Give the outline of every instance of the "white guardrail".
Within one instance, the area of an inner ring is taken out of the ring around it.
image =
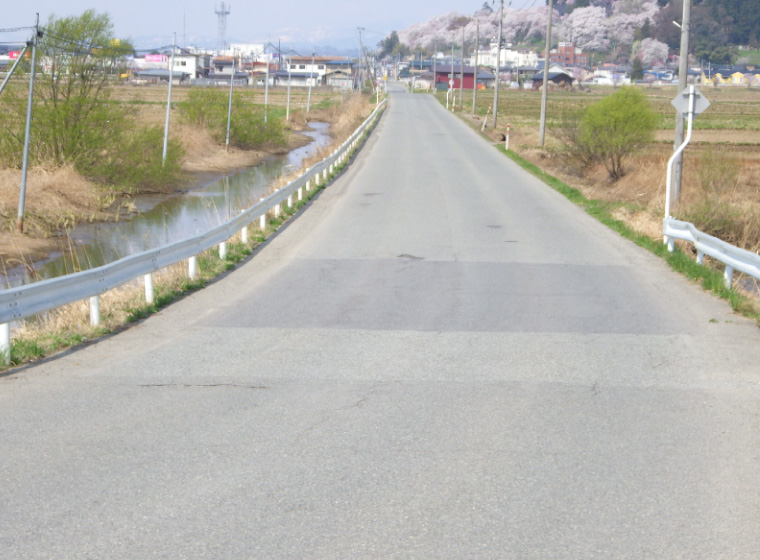
[[[160,269],[185,260],[189,260],[188,273],[190,278],[195,278],[197,270],[197,255],[218,245],[221,257],[226,256],[226,242],[240,231],[242,240],[247,240],[249,224],[259,219],[261,229],[265,227],[267,212],[272,209],[279,215],[281,203],[287,201],[288,206],[292,206],[294,193],[302,200],[303,188],[307,191],[325,181],[337,165],[345,162],[359,143],[363,134],[375,121],[387,101],[383,100],[355,132],[329,157],[314,165],[293,181],[230,220],[202,234],[155,249],[126,257],[104,266],[15,288],[0,290],[0,360],[10,363],[10,323],[37,314],[80,300],[90,299],[90,323],[96,325],[100,322],[99,296],[108,291],[143,276],[145,284],[146,301],[153,303],[153,289],[152,274]]]
[[[760,280],[760,255],[751,252],[734,246],[719,239],[699,231],[693,224],[669,217],[663,220],[663,233],[671,253],[674,247],[673,242],[676,238],[691,242],[697,250],[697,262],[702,265],[704,254],[725,264],[724,278],[726,287],[731,288],[734,270],[738,270]]]

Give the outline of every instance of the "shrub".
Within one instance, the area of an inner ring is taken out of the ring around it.
[[[234,91],[230,127],[230,144],[241,149],[255,149],[267,145],[284,145],[286,141],[281,120],[270,115],[265,123],[263,108],[250,104],[242,94]],[[207,128],[218,143],[225,143],[226,137],[229,96],[228,91],[206,88],[193,88],[189,93],[186,101],[180,103],[178,107],[182,121]]]
[[[163,162],[163,129],[158,126],[148,128],[137,128],[123,135],[122,140],[118,146],[114,146],[90,163],[84,171],[86,175],[110,186],[129,190],[138,188],[142,189],[166,185],[176,181],[181,173],[181,161],[184,155],[184,150],[178,141],[170,139],[167,146],[166,163]]]
[[[577,118],[577,125],[567,126],[561,136],[567,144],[566,154],[580,161],[582,168],[596,162],[603,163],[610,177],[614,182],[624,175],[624,161],[652,139],[657,120],[657,115],[642,92],[636,87],[624,87],[616,92],[587,107]]]

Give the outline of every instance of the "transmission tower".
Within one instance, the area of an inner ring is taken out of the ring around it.
[[[218,15],[218,44],[217,46],[219,50],[225,50],[227,45],[226,44],[226,19],[230,12],[230,6],[225,6],[225,2],[222,2],[220,8],[214,12]]]

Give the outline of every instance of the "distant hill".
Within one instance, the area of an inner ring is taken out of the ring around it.
[[[552,33],[555,44],[560,41],[571,41],[587,52],[597,53],[599,58],[614,60],[628,60],[632,57],[647,58],[677,53],[680,46],[680,31],[672,22],[682,20],[682,0],[559,0],[555,5]],[[717,64],[731,62],[736,56],[738,45],[756,47],[760,41],[760,10],[757,0],[693,0],[692,11],[691,55]],[[496,39],[498,27],[499,13],[487,4],[472,15],[453,13],[437,16],[426,22],[415,24],[397,34],[402,49],[430,51],[461,44],[463,32],[466,43],[473,45],[479,28],[480,43],[485,44]],[[505,7],[503,33],[504,41],[543,49],[549,7],[544,5],[531,9],[517,10]]]

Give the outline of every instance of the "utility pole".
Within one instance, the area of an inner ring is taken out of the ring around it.
[[[310,103],[312,87],[312,82],[310,79],[309,83],[309,87],[307,101],[307,108],[306,112],[309,113],[310,111]],[[314,69],[315,61],[315,54],[313,51],[311,66],[310,75],[311,73],[311,79],[313,80]]]
[[[549,62],[550,58],[551,40],[551,30],[553,14],[553,0],[549,0],[548,9],[548,17],[546,37],[545,55],[545,59],[543,79],[541,110],[539,137],[539,146],[544,146],[545,136],[546,108],[547,104],[548,82]]]
[[[493,127],[497,127],[498,103],[499,77],[500,71],[500,57],[502,37],[503,20],[504,0],[501,0],[500,14],[499,19],[499,26],[497,46],[495,86],[493,108]]]
[[[452,95],[454,90],[454,44],[452,41],[451,54],[451,60],[450,73],[449,88],[448,88]],[[453,102],[452,107],[453,109]]]
[[[25,198],[27,180],[30,139],[33,102],[34,84],[36,72],[36,61],[37,43],[40,36],[39,25],[39,13],[37,13],[32,42],[32,50],[31,73],[28,98],[28,102],[25,129],[25,137],[23,153],[22,174],[17,223],[17,230],[23,234],[24,226]]]
[[[268,113],[268,98],[269,80],[270,64],[269,60],[265,54],[264,59],[266,61],[265,80],[265,105],[264,118],[264,122],[267,123]]]
[[[370,75],[370,69],[368,57],[367,52],[363,45],[361,34],[365,29],[361,27],[358,28],[359,33],[360,51],[360,57],[363,55],[365,63],[366,78],[362,81],[361,88],[362,90],[367,79],[371,78],[373,90],[375,87],[375,77]]]
[[[477,88],[478,82],[478,66],[479,44],[479,21],[476,20],[476,36],[474,68],[473,98],[472,107],[472,113],[474,116],[476,109]]]
[[[168,148],[168,141],[170,117],[171,102],[173,77],[174,57],[176,41],[176,33],[175,31],[173,40],[172,49],[169,66],[169,78],[165,124],[165,131],[163,145],[162,162],[162,166],[165,166]]]
[[[432,55],[433,61],[433,92],[435,96],[437,89],[437,45],[434,41],[433,57]]]
[[[226,134],[226,151],[229,151],[230,134],[231,122],[231,116],[233,96],[233,89],[236,69],[235,64],[235,56],[233,51],[232,72],[230,81],[230,85],[228,107],[228,116]]]
[[[462,30],[462,54],[460,68],[460,97],[459,101],[460,111],[464,110],[463,109],[463,93],[464,71],[465,47],[465,29],[463,25]]]
[[[286,121],[289,121],[290,104],[291,84],[291,69],[292,53],[287,63],[288,79],[287,93],[286,114]]]
[[[688,70],[689,37],[690,33],[690,13],[692,0],[683,0],[683,19],[681,25],[681,38],[679,54],[679,83],[678,88],[679,94],[687,87]],[[680,202],[682,175],[683,156],[680,152],[673,163],[672,188],[673,192],[671,194],[674,205],[677,207]],[[684,137],[684,117],[683,113],[679,111],[676,116],[674,147],[675,150],[683,143]]]

